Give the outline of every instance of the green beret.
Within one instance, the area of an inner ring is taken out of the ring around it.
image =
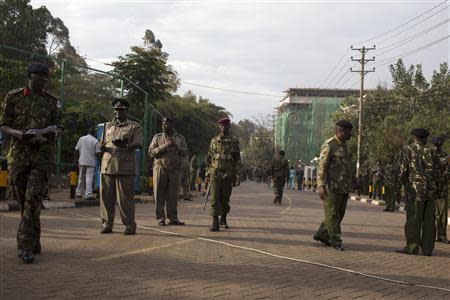
[[[420,138],[427,137],[429,136],[429,132],[426,129],[422,128],[414,128],[413,130],[412,128],[411,134],[415,136]]]
[[[345,120],[340,120],[336,122],[335,125],[339,127],[351,129],[353,128],[353,126],[349,121]]]
[[[445,136],[436,136],[431,138],[431,143],[434,144],[442,144],[444,143],[446,139]]]
[[[285,155],[285,151],[284,150],[280,150],[279,153],[280,155],[284,156]]]

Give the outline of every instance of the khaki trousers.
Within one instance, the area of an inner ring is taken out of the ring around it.
[[[117,175],[101,174],[100,197],[100,207],[102,222],[104,227],[112,227],[114,223],[115,209],[115,203],[117,202],[119,207],[122,223],[129,228],[136,229],[135,216],[134,187],[135,175]]]
[[[165,169],[160,166],[155,164],[153,171],[153,188],[154,196],[156,204],[156,218],[159,220],[165,220],[167,213],[167,218],[172,221],[178,220],[177,211],[177,204],[179,197],[180,188],[181,172],[177,169],[173,170],[169,170]]]

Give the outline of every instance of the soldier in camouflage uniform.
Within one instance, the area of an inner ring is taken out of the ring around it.
[[[437,241],[442,243],[449,244],[446,234],[447,223],[448,217],[448,186],[450,178],[450,156],[442,150],[443,145],[445,141],[445,137],[442,136],[432,137],[431,141],[434,146],[433,147],[439,160],[439,165],[438,176],[439,180],[438,187],[438,196],[436,199],[436,221]]]
[[[275,197],[273,202],[276,204],[281,204],[283,195],[283,189],[289,175],[289,162],[284,157],[286,151],[280,150],[277,157],[272,161],[271,171],[273,183],[273,188]]]
[[[393,212],[395,211],[395,205],[397,196],[399,192],[399,174],[400,170],[399,168],[398,161],[392,153],[388,157],[388,163],[384,167],[384,174],[385,190],[384,199],[386,207],[385,207],[384,211]]]
[[[52,125],[59,125],[61,121],[61,108],[57,99],[43,90],[48,78],[49,70],[45,64],[35,63],[28,66],[28,83],[26,87],[11,91],[7,95],[2,105],[0,116],[0,122],[1,130],[11,137],[11,143],[8,155],[9,171],[14,189],[14,192],[21,209],[21,220],[17,234],[18,256],[26,263],[33,263],[34,255],[41,252],[40,235],[41,231],[40,222],[40,214],[48,183],[49,174],[54,168],[54,156],[55,134],[47,135],[42,141],[35,138],[27,139],[25,133],[28,129],[37,128],[45,128]]]
[[[114,225],[115,209],[116,201],[118,205],[122,222],[126,227],[124,235],[134,235],[136,231],[135,215],[134,186],[136,170],[135,150],[142,148],[142,128],[138,123],[128,120],[128,112],[129,104],[126,100],[118,98],[112,102],[115,113],[114,120],[105,124],[102,141],[102,148],[100,170],[101,174],[100,191],[100,209],[103,228],[100,233],[104,234],[111,233]]]
[[[428,131],[422,128],[415,128],[411,133],[414,138],[413,144],[407,146],[402,149],[400,159],[400,182],[404,186],[406,202],[406,222],[404,227],[407,245],[402,249],[396,251],[397,253],[417,255],[420,247],[424,256],[431,256],[434,248],[435,232],[435,199],[437,192],[437,179],[438,161],[434,151],[426,146],[427,143]]]
[[[198,155],[194,154],[191,159],[189,165],[189,171],[190,181],[189,179],[190,189],[191,191],[195,191],[196,190],[195,183],[197,177],[198,165],[199,167],[197,156]]]
[[[351,164],[351,158],[348,152],[346,143],[352,136],[352,130],[353,126],[349,121],[341,120],[336,123],[335,136],[325,141],[321,148],[319,163],[317,169],[317,174],[319,190],[319,197],[324,201],[325,219],[313,237],[314,239],[334,248],[340,251],[344,251],[341,238],[341,229],[340,225],[345,214],[348,198],[353,186],[353,172]]]
[[[240,182],[239,174],[241,167],[240,148],[238,140],[230,135],[229,131],[230,127],[230,120],[227,118],[223,118],[218,121],[220,128],[220,134],[212,139],[210,145],[206,159],[207,173],[210,178],[211,212],[210,212],[213,217],[213,222],[210,231],[220,231],[219,227],[229,228],[226,218],[230,210],[229,204],[233,186],[238,186]]]

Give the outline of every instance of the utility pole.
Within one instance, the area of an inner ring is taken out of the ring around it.
[[[365,57],[367,52],[371,50],[376,50],[375,44],[373,47],[368,48],[364,47],[360,48],[354,48],[351,45],[351,50],[358,51],[362,54],[360,59],[354,59],[352,55],[351,60],[356,61],[361,64],[361,70],[353,70],[350,68],[350,72],[356,72],[360,73],[361,80],[360,91],[359,103],[358,112],[358,129],[357,152],[357,157],[356,176],[357,182],[359,182],[360,176],[361,145],[362,131],[362,119],[363,115],[362,112],[363,108],[364,88],[364,78],[367,73],[376,71],[374,67],[372,70],[365,70],[365,64],[368,62],[375,61],[375,56],[371,59],[366,59]]]

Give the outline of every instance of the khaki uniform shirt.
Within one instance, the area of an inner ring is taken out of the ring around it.
[[[188,163],[187,155],[188,151],[187,145],[184,137],[178,133],[174,133],[172,137],[179,149],[179,151],[174,147],[164,148],[163,145],[166,144],[171,137],[164,133],[159,133],[154,136],[148,150],[149,155],[154,159],[154,165],[159,166],[165,169],[172,170],[179,170],[187,167]]]
[[[142,146],[143,139],[142,128],[138,123],[128,120],[122,123],[119,120],[115,119],[111,122],[106,123],[104,134],[104,141],[106,144],[106,151],[103,153],[101,161],[101,173],[111,175],[136,175],[137,168],[136,167],[136,159],[135,150],[131,150],[120,148],[114,145],[111,141],[120,139],[126,142],[128,145],[137,143]]]

